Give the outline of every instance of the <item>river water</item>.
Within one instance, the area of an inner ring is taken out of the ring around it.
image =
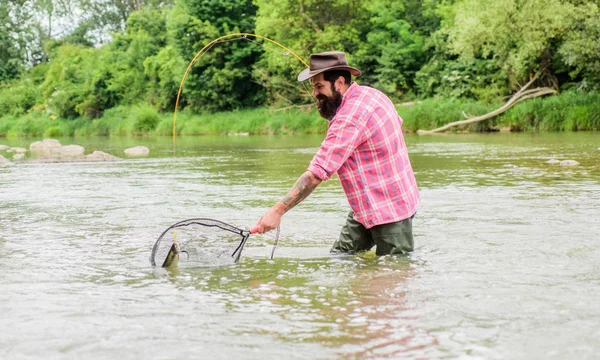
[[[320,136],[270,137],[206,137],[178,138],[174,147],[168,138],[115,138],[61,139],[62,144],[82,144],[88,153],[98,149],[121,157],[128,146],[147,145],[151,150],[150,157],[103,163],[16,164],[0,167],[0,359],[396,359],[400,358],[523,359],[599,359],[600,351],[600,135],[593,133],[567,134],[507,134],[406,137],[422,195],[422,205],[414,221],[416,250],[409,257],[376,257],[372,251],[355,256],[333,256],[328,253],[349,209],[337,178],[321,185],[311,196],[283,217],[280,243],[273,260],[269,259],[273,235],[252,236],[239,264],[229,266],[154,268],[147,261],[154,241],[170,224],[191,217],[210,217],[249,229],[270,205],[282,197],[306,167],[320,143]],[[34,139],[0,139],[0,144],[27,147]],[[551,159],[579,161],[578,167],[564,167],[545,163]]]

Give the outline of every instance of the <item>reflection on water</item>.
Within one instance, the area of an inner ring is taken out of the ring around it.
[[[336,350],[340,354],[362,358],[376,355],[380,357],[393,357],[399,354],[418,354],[421,349],[436,342],[435,338],[409,324],[417,315],[411,313],[405,301],[406,282],[415,275],[414,269],[420,263],[407,257],[377,259],[372,252],[357,256],[336,256],[302,259],[277,259],[273,261],[258,259],[244,261],[238,266],[221,267],[210,269],[176,268],[165,270],[173,284],[179,289],[193,288],[219,298],[226,308],[243,313],[249,308],[264,313],[276,315],[285,326],[273,327],[273,323],[253,324],[250,332],[274,337],[286,343],[306,342],[321,344]],[[249,329],[240,327],[232,332],[239,336],[248,333]]]
[[[178,138],[175,146],[166,138],[61,140],[62,144],[81,143],[90,151],[100,150],[120,155],[125,148],[140,144],[151,148],[151,157],[112,163],[76,164],[24,164],[0,167],[0,306],[4,325],[0,331],[0,358],[148,358],[273,359],[522,358],[592,358],[599,352],[600,234],[600,144],[595,134],[408,136],[407,142],[424,200],[415,220],[416,252],[405,258],[376,257],[371,251],[357,256],[334,256],[327,254],[343,223],[348,206],[337,180],[322,184],[311,197],[283,218],[280,243],[273,261],[269,259],[274,234],[251,237],[239,264],[207,267],[182,266],[166,270],[149,267],[148,257],[155,239],[170,225],[185,218],[212,217],[242,228],[250,228],[269,206],[279,199],[306,167],[322,138],[318,137]],[[579,161],[579,167],[563,167],[546,163],[551,159]],[[32,139],[0,140],[12,146],[26,146]]]

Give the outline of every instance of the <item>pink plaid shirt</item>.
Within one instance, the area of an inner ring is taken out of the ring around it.
[[[409,158],[401,127],[402,121],[390,99],[378,90],[352,83],[345,94],[336,114],[330,122],[326,137],[307,169],[324,182],[337,172],[354,215],[354,219],[368,228],[378,225],[399,221],[410,217],[415,213],[420,202],[420,196]]]

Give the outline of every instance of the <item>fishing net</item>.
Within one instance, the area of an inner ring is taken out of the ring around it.
[[[155,243],[151,252],[150,261],[153,266],[167,267],[177,262],[189,264],[193,266],[216,266],[237,263],[249,237],[256,229],[244,230],[218,220],[206,218],[195,218],[181,221],[171,226],[162,233]],[[272,259],[279,239],[279,228],[277,228],[274,244],[271,253]]]

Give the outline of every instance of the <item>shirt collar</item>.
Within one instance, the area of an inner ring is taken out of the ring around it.
[[[356,83],[357,82],[352,82],[352,83],[345,93],[344,93],[341,105],[339,106],[341,107],[344,105],[347,100],[356,90],[358,86]]]
[[[339,111],[345,104],[347,100],[357,89],[359,85],[354,82],[352,82],[352,83],[342,97],[342,101],[340,105],[337,110],[336,115],[335,115],[330,119],[328,119],[329,124],[330,123],[336,118],[337,114]]]

